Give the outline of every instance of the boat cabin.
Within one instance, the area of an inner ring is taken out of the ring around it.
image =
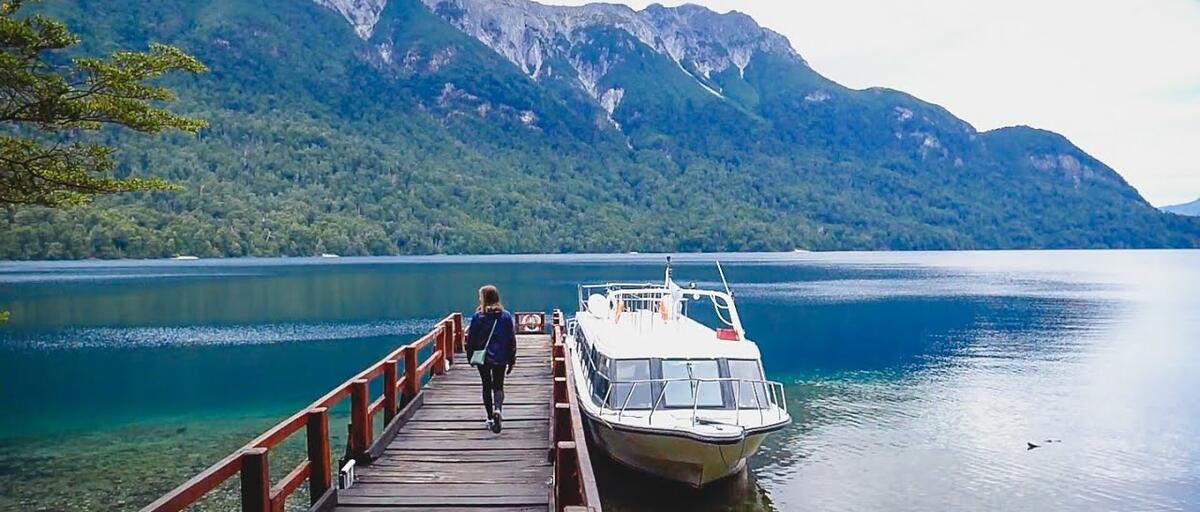
[[[604,294],[596,293],[598,287],[581,286],[581,311],[576,317],[577,326],[573,332],[582,372],[586,375],[592,402],[600,407],[625,411],[682,409],[701,410],[765,409],[773,405],[765,380],[757,345],[746,339],[731,297],[724,292],[645,284],[629,285],[603,285]]]

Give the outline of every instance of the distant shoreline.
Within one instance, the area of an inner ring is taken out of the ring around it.
[[[153,266],[206,266],[214,263],[225,264],[244,263],[252,266],[285,264],[308,265],[340,265],[394,263],[468,263],[487,262],[494,263],[544,261],[548,263],[569,263],[593,261],[611,261],[656,262],[670,256],[680,263],[711,262],[714,257],[727,259],[731,261],[786,260],[807,256],[825,259],[831,256],[842,256],[944,254],[995,254],[1125,252],[1179,252],[1200,251],[1200,248],[1072,249],[981,249],[959,250],[882,250],[751,252],[675,252],[653,253],[529,253],[507,254],[448,254],[369,256],[268,256],[175,258],[44,260],[0,260],[0,271],[6,266],[46,265],[79,266],[129,266],[133,264],[149,264]]]

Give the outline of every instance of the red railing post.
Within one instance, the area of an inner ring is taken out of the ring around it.
[[[404,347],[403,351],[405,367],[405,384],[404,397],[406,401],[412,401],[420,390],[420,377],[417,373],[418,363],[418,351],[415,345],[410,344]]]
[[[368,390],[368,381],[364,379],[354,380],[351,387],[351,413],[350,448],[351,456],[357,460],[365,458],[370,442],[371,433]]]
[[[434,374],[439,375],[444,374],[446,357],[447,350],[450,344],[449,328],[447,320],[440,321],[437,326],[438,334],[435,343],[435,351],[441,351],[442,353],[439,357],[439,361],[435,365]]]
[[[441,359],[441,364],[439,364],[440,374],[444,374],[446,370],[453,362],[454,345],[453,338],[453,323],[450,319],[446,319],[443,323],[443,332],[444,336],[443,349],[443,353]]]
[[[447,350],[446,355],[446,359],[448,366],[452,366],[454,363],[454,356],[456,349],[456,333],[453,319],[448,319],[446,323],[447,328],[446,341],[446,346]]]
[[[448,331],[445,321],[438,325],[434,343],[434,354],[439,354],[431,358],[434,359],[432,371],[432,375],[440,375],[444,373],[444,360],[447,344],[447,335]]]
[[[241,481],[241,500],[243,512],[270,512],[270,488],[268,454],[268,448],[249,448],[243,452],[240,475]]]
[[[445,322],[445,349],[444,358],[446,363],[452,365],[454,362],[455,345],[456,333],[453,318],[448,318]]]
[[[384,425],[390,425],[397,412],[397,396],[398,368],[398,360],[389,360],[384,363],[384,379],[383,383],[384,389]]]
[[[309,480],[310,494],[310,504],[315,504],[331,487],[332,472],[331,463],[328,418],[328,408],[321,407],[309,410],[307,416],[307,455],[311,464]]]
[[[465,350],[464,343],[465,345],[464,334],[463,317],[462,313],[456,313],[453,315],[454,325],[454,350],[457,352],[464,352]]]

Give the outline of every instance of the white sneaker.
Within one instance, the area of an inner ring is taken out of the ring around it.
[[[490,418],[485,421],[485,429],[490,430],[492,430],[493,422],[494,421]]]

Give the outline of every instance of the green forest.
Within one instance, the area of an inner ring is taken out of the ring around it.
[[[179,46],[205,63],[210,72],[163,79],[179,96],[171,111],[208,121],[199,133],[137,134],[117,128],[86,136],[116,148],[117,176],[159,177],[178,185],[180,190],[110,195],[74,208],[7,207],[0,215],[0,260],[46,259],[352,255],[565,252],[733,251],[1189,247],[1200,246],[1200,221],[1156,211],[1116,173],[1059,135],[1022,126],[980,133],[941,108],[896,91],[844,89],[799,62],[758,55],[742,77],[729,77],[729,98],[711,96],[619,30],[595,29],[595,48],[628,53],[611,78],[624,84],[627,98],[612,123],[593,100],[564,80],[533,80],[481,43],[457,30],[415,0],[391,1],[370,40],[361,40],[337,13],[310,2],[275,0],[62,0],[38,5],[81,36],[80,55],[94,55],[161,42]],[[896,109],[912,112],[922,125],[897,131]],[[804,102],[815,87],[828,92],[834,101]],[[399,58],[382,59],[382,44]]]

